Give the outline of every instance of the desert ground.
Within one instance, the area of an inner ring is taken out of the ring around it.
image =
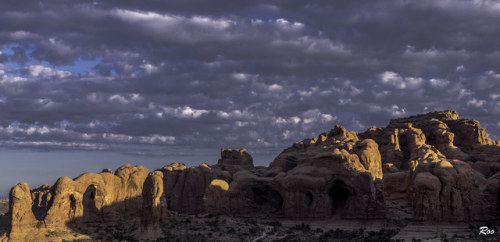
[[[477,225],[460,225],[438,224],[428,225],[408,224],[404,222],[399,222],[392,224],[382,221],[342,220],[258,220],[250,218],[237,218],[220,215],[207,214],[195,216],[171,213],[171,217],[161,224],[154,233],[163,235],[153,241],[292,241],[436,241],[498,241],[498,237],[485,238],[477,236]],[[91,223],[83,225],[77,225],[67,230],[42,230],[37,233],[44,233],[47,241],[138,241],[135,236],[141,228],[139,219],[133,217],[119,220],[114,223]],[[7,224],[7,217],[2,214],[2,231],[5,232]],[[2,200],[2,205],[6,204]]]

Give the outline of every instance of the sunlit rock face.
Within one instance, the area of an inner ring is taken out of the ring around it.
[[[151,236],[162,232],[157,227],[173,213],[192,214],[209,213],[243,217],[266,218],[373,219],[455,222],[465,222],[499,220],[500,211],[500,142],[489,139],[480,124],[476,120],[460,119],[455,111],[444,111],[391,120],[385,128],[371,128],[359,134],[338,126],[313,138],[309,138],[295,143],[281,152],[268,167],[254,167],[251,155],[246,150],[221,149],[221,157],[216,165],[210,166],[205,164],[195,167],[187,167],[181,163],[174,163],[152,172],[140,166],[123,165],[113,174],[108,169],[98,174],[86,173],[75,179],[61,177],[53,186],[45,185],[31,191],[26,183],[21,183],[12,188],[10,195],[10,215],[9,238],[13,240],[36,240],[43,231],[49,229],[62,229],[86,223],[108,223],[124,217],[138,219],[141,226],[137,236],[144,238],[141,233]]]
[[[45,185],[37,189],[30,191],[26,183],[20,183],[11,190],[10,211],[11,215],[9,237],[13,240],[37,240],[33,231],[38,229],[45,230],[66,228],[74,224],[93,222],[109,222],[114,221],[124,216],[139,216],[142,208],[142,195],[144,183],[148,174],[147,168],[140,166],[123,165],[113,174],[109,172],[96,173],[84,173],[74,180],[67,177],[60,177],[53,187],[49,187]],[[43,202],[44,197],[51,197],[48,202]],[[44,216],[39,216],[35,218],[35,214],[44,214]],[[45,205],[46,211],[40,211]]]
[[[392,120],[386,128],[370,129],[359,135],[365,137],[371,137],[379,143],[384,166],[389,163],[401,171],[397,176],[391,174],[389,169],[385,175],[384,181],[386,208],[386,217],[394,217],[401,216],[400,212],[394,211],[401,208],[406,217],[419,221],[462,221],[493,220],[499,216],[500,210],[498,171],[498,167],[500,163],[500,143],[487,138],[485,130],[481,127],[478,121],[466,119],[459,119],[458,113],[451,111],[443,111]],[[404,190],[395,191],[393,183],[402,183],[403,171],[406,175],[404,181]]]

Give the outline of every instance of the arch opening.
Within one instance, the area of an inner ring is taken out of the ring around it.
[[[283,199],[281,195],[278,191],[274,189],[269,186],[263,184],[259,184],[251,187],[252,200],[255,206],[260,210],[265,213],[275,213],[282,209]]]
[[[328,194],[331,200],[332,211],[332,215],[341,215],[346,207],[348,198],[353,195],[350,188],[348,187],[344,181],[340,180],[335,180],[331,188],[329,189]]]
[[[410,166],[408,164],[411,152],[408,146],[408,139],[406,134],[404,133],[402,134],[400,134],[398,139],[400,148],[403,155],[403,160],[401,165],[400,163],[400,167],[397,168],[401,169],[406,169]]]
[[[72,193],[69,197],[70,203],[70,209],[68,213],[68,216],[70,220],[71,221],[75,219],[77,206],[77,201],[74,195]]]
[[[314,198],[313,194],[309,192],[307,192],[306,195],[306,204],[309,206],[311,206],[313,202],[313,198]]]
[[[97,189],[95,185],[92,185],[88,186],[83,196],[83,215],[85,218],[89,218],[98,214],[98,209],[96,205],[96,201]]]

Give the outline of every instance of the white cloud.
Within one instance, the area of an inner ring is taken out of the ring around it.
[[[486,71],[485,74],[486,76],[496,79],[500,80],[500,74],[499,74],[492,70],[488,70],[490,71]]]
[[[332,116],[331,114],[327,114],[323,113],[318,109],[311,109],[306,111],[301,115],[303,116],[302,123],[304,124],[308,124],[316,122],[325,123],[329,123],[335,120],[337,120],[337,117]]]
[[[303,28],[304,26],[304,24],[299,22],[293,22],[293,23],[283,18],[280,18],[275,21],[277,25],[281,27],[282,28],[292,30],[298,30]]]
[[[245,82],[255,78],[259,76],[257,75],[253,75],[245,73],[233,73],[231,76],[236,80],[241,82]]]
[[[403,107],[401,108],[397,105],[393,105],[389,110],[389,114],[390,112],[393,117],[400,117],[406,115],[406,113],[407,113],[405,108]]]
[[[472,95],[473,93],[468,89],[463,89],[463,88],[459,90],[458,99],[462,99],[463,97]]]
[[[29,74],[34,77],[56,77],[54,76],[61,78],[67,77],[71,75],[71,73],[72,72],[53,69],[52,68],[41,65],[30,65],[28,68]]]
[[[38,147],[43,148],[43,147],[47,148],[71,149],[94,150],[106,150],[109,146],[99,144],[89,143],[71,142],[49,141],[0,141],[3,146],[24,147]]]
[[[160,14],[153,12],[150,11],[146,12],[140,11],[136,11],[121,9],[116,9],[114,14],[118,17],[124,20],[131,21],[153,21],[166,22],[173,21],[177,18],[172,15],[164,14]]]
[[[144,99],[141,95],[134,93],[132,94],[124,94],[122,95],[118,94],[114,94],[109,97],[108,100],[112,102],[118,102],[124,104],[128,104],[132,102],[144,100]],[[96,100],[97,98],[95,94],[95,93],[90,96],[86,97],[91,99],[89,100]]]
[[[305,53],[310,54],[328,54],[343,55],[351,53],[341,42],[335,42],[329,39],[325,38],[320,38],[308,36],[301,36],[294,39],[289,40],[279,39],[273,40],[271,44],[277,47],[291,47],[296,49],[301,50]],[[288,66],[291,68],[295,66],[294,64]]]
[[[229,112],[218,110],[216,113],[218,117],[226,119],[236,119],[245,120],[252,119],[254,115],[250,112],[246,110],[233,110]]]
[[[12,39],[18,40],[22,40],[34,38],[38,37],[38,35],[30,32],[24,31],[16,31],[9,34]]]
[[[298,124],[303,120],[299,117],[295,116],[287,118],[279,117],[275,117],[273,121],[275,126],[280,127],[278,128],[284,127],[288,125],[294,125]]]
[[[242,121],[236,121],[235,123],[237,127],[244,127],[248,125],[249,125],[250,122]]]
[[[352,99],[350,98],[339,98],[339,104],[342,105],[350,104],[352,103]]]
[[[432,78],[433,79],[429,79],[429,82],[432,87],[439,88],[443,88],[447,86],[450,82],[448,80],[444,79]]]
[[[283,89],[283,87],[281,85],[277,84],[273,84],[268,86],[268,90],[273,91],[278,91]]]
[[[132,141],[133,137],[131,136],[126,135],[122,134],[104,133],[103,132],[102,137],[103,139],[115,142],[121,142],[126,143]]]
[[[356,96],[361,94],[365,91],[362,89],[360,89],[352,85],[349,85],[350,89],[350,95],[352,96]]]
[[[299,117],[295,116],[294,116],[290,118],[294,124],[298,124],[301,120]]]
[[[198,109],[194,109],[188,106],[186,106],[184,107],[175,109],[174,114],[183,118],[193,118],[195,119],[200,117],[201,115],[209,113],[208,112],[208,110]]]
[[[412,46],[408,46],[404,53],[403,52],[403,57],[413,60],[426,61],[430,61],[445,60],[448,58],[452,58],[456,60],[466,60],[471,54],[464,49],[458,50],[443,50],[434,48],[417,51],[416,48]]]
[[[23,77],[13,76],[5,75],[5,71],[1,70],[0,71],[0,82],[3,83],[16,83],[25,82],[29,80],[29,79]]]
[[[139,142],[139,143],[152,144],[160,143],[167,144],[171,144],[175,143],[175,139],[176,140],[174,136],[164,136],[153,134],[155,135],[145,136],[141,136],[137,137]]]
[[[151,111],[153,111],[157,117],[162,118],[164,118],[165,113],[166,114],[175,117],[185,119],[197,119],[201,117],[201,116],[209,113],[210,111],[208,110],[191,108],[190,106],[183,106],[175,108],[161,105],[153,104],[155,103],[150,103],[148,108],[151,109],[155,109]],[[220,114],[219,112],[218,115]]]
[[[151,74],[158,71],[158,67],[150,63],[144,62],[146,63],[144,63],[139,67],[143,68],[146,74]]]
[[[289,130],[285,130],[282,134],[283,139],[285,139],[285,140],[290,138],[291,136],[291,131]]]
[[[153,144],[171,144],[175,143],[175,137],[171,136],[164,136],[155,134],[146,136],[132,136],[123,134],[105,133],[101,135],[103,139],[109,141],[121,143],[132,143]]]
[[[126,22],[137,24],[144,29],[149,30],[149,33],[154,34],[158,37],[175,40],[183,41],[198,42],[208,38],[213,39],[220,39],[228,36],[225,31],[232,26],[236,24],[236,22],[232,20],[223,18],[218,19],[205,16],[201,16],[197,15],[189,17],[185,16],[154,12],[152,11],[141,11],[121,9],[116,9],[111,15]]]
[[[467,106],[472,106],[478,108],[483,107],[483,105],[484,105],[486,101],[484,100],[479,100],[475,98],[472,99],[467,102]]]
[[[213,28],[222,30],[227,28],[235,24],[235,22],[227,19],[214,19],[207,17],[199,16],[195,16],[191,18],[192,22],[204,27],[211,27]]]
[[[500,94],[490,94],[490,99],[495,100],[498,98],[500,98]]]
[[[397,73],[389,71],[386,71],[381,74],[380,75],[380,82],[386,85],[392,86],[398,89],[414,89],[420,86],[424,81],[422,78],[416,77],[404,77],[404,78]]]

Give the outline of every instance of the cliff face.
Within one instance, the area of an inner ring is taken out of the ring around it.
[[[367,219],[376,219],[459,222],[497,220],[500,216],[500,143],[487,138],[486,132],[476,120],[460,119],[455,111],[442,111],[393,120],[384,128],[371,128],[359,134],[338,126],[314,138],[297,142],[277,156],[268,168],[254,167],[252,157],[244,150],[221,149],[221,158],[216,165],[210,166],[203,164],[197,167],[188,167],[180,163],[175,163],[149,173],[141,166],[122,166],[113,175],[109,169],[98,174],[86,173],[73,180],[63,176],[53,186],[45,185],[32,191],[24,182],[12,188],[10,195],[10,215],[9,239],[22,240],[35,238],[36,231],[53,228],[62,228],[80,223],[111,222],[124,217],[140,217],[141,233],[158,234],[158,225],[173,212],[188,214],[215,213],[251,217]]]

